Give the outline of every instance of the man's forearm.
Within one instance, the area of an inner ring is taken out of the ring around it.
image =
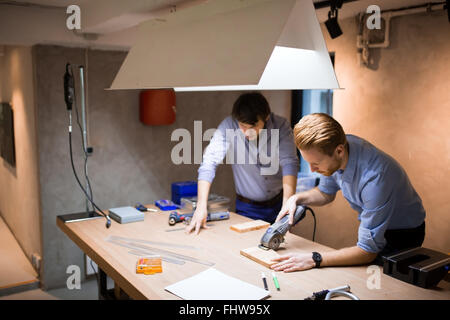
[[[335,197],[335,194],[332,195],[326,194],[322,192],[316,187],[307,191],[301,192],[296,194],[297,200],[297,204],[299,204],[311,206],[322,206],[327,204],[333,201]]]
[[[198,184],[197,201],[197,206],[202,206],[205,208],[207,208],[207,203],[209,195],[211,184],[211,183],[205,180],[198,180]]]
[[[289,175],[285,175],[287,176],[283,176],[282,182],[283,186],[283,203],[284,205],[285,201],[295,193],[297,181],[297,177],[295,176]]]
[[[377,254],[367,252],[357,246],[326,252],[321,252],[322,257],[322,261],[321,266],[325,267],[330,266],[343,266],[358,265],[367,264],[371,262],[376,258]]]

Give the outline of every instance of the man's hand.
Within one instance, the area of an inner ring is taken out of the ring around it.
[[[189,225],[185,228],[185,231],[188,235],[195,227],[195,234],[199,234],[201,228],[206,228],[204,229],[210,228],[206,225],[207,215],[207,208],[206,208],[202,206],[201,207],[197,207],[193,215]]]
[[[290,272],[295,271],[301,271],[310,269],[315,267],[315,263],[312,257],[312,253],[291,253],[272,260],[273,261],[278,261],[280,262],[271,266],[271,269],[278,271]]]
[[[209,191],[211,186],[210,182],[203,180],[198,180],[197,204],[196,209],[190,221],[189,225],[185,229],[185,231],[188,235],[195,227],[195,234],[199,233],[201,228],[208,228],[206,224],[207,216],[207,206]]]
[[[275,221],[278,221],[286,215],[289,214],[289,222],[292,226],[293,222],[293,216],[295,212],[298,203],[299,204],[309,206],[322,206],[327,204],[331,202],[335,199],[335,194],[328,194],[321,192],[316,186],[315,188],[292,195],[284,204],[277,217]]]
[[[278,221],[286,215],[289,214],[289,224],[292,225],[293,223],[293,218],[297,207],[297,203],[298,197],[294,194],[285,202],[276,219],[276,223]]]

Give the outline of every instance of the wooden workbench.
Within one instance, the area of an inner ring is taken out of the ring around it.
[[[180,299],[163,289],[169,285],[194,275],[210,267],[192,262],[187,262],[183,265],[163,262],[163,273],[148,275],[135,274],[135,267],[138,256],[130,254],[130,250],[107,241],[108,236],[116,236],[196,247],[196,249],[185,249],[153,246],[214,263],[214,268],[227,274],[257,286],[262,286],[261,271],[266,273],[271,294],[270,299],[303,299],[315,292],[348,284],[355,295],[362,299],[450,299],[450,284],[442,280],[436,289],[425,289],[411,285],[383,274],[381,266],[380,271],[381,276],[380,289],[368,289],[367,282],[370,275],[366,266],[348,267],[330,267],[290,273],[277,272],[277,275],[281,290],[276,290],[270,275],[270,270],[245,257],[240,255],[240,250],[257,245],[266,229],[240,233],[230,230],[231,225],[248,221],[248,218],[232,213],[229,220],[211,222],[211,228],[201,231],[199,235],[187,234],[182,230],[168,232],[167,230],[179,229],[185,225],[180,223],[172,227],[168,225],[168,212],[145,212],[145,221],[121,225],[113,220],[110,228],[106,229],[104,219],[65,223],[57,218],[57,225],[73,241],[129,296],[134,299]],[[281,254],[294,251],[321,252],[333,250],[327,247],[292,234],[287,233],[285,249],[277,251]]]

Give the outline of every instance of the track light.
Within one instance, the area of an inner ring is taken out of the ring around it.
[[[447,10],[447,12],[449,23],[450,21],[450,0],[446,0],[446,4],[445,6]]]
[[[333,39],[343,34],[343,33],[338,23],[338,9],[342,8],[343,0],[333,0],[335,1],[330,1],[330,10],[328,13],[328,19],[325,23],[325,24],[330,35],[332,39]]]
[[[328,14],[328,19],[325,23],[325,24],[330,35],[332,39],[333,39],[341,35],[342,35],[342,31],[338,23],[337,19],[338,15],[338,11],[336,9],[334,17],[331,10]]]

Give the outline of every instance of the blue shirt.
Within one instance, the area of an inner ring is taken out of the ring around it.
[[[365,140],[352,135],[346,135],[349,146],[349,158],[345,170],[338,170],[329,177],[321,176],[318,188],[323,192],[329,194],[335,194],[338,190],[342,190],[343,195],[350,204],[352,208],[359,212],[358,220],[360,221],[357,246],[368,252],[375,253],[380,252],[386,245],[384,234],[386,230],[416,228],[424,222],[425,212],[420,198],[413,187],[406,173],[397,161]]]
[[[299,169],[299,162],[291,128],[286,119],[271,113],[264,127],[265,131],[259,135],[257,147],[255,141],[249,141],[240,129],[237,121],[230,116],[226,118],[220,123],[204,153],[202,163],[198,171],[198,180],[204,180],[212,183],[218,165],[225,159],[225,163],[231,164],[233,173],[236,191],[239,195],[255,201],[264,201],[274,198],[282,189],[282,177],[286,175],[297,176]]]

